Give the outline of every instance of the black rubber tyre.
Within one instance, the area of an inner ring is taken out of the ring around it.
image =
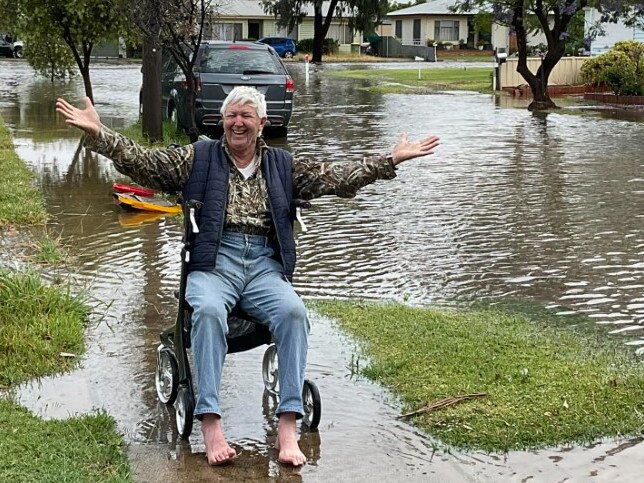
[[[284,58],[288,59],[292,59],[294,55],[292,51],[286,51],[284,54]]]
[[[271,344],[266,350],[263,358],[262,369],[262,375],[265,389],[270,392],[275,394],[279,392],[278,385],[278,365],[277,350],[275,344]]]
[[[178,382],[178,365],[174,353],[168,348],[160,344],[157,349],[157,360],[155,378],[155,385],[158,398],[164,405],[172,405],[175,401],[177,396]]]
[[[23,58],[23,56],[22,47],[19,46],[15,48],[14,53],[14,57],[17,58]]]
[[[190,386],[183,384],[179,386],[175,408],[176,425],[180,438],[187,439],[190,435],[192,430],[195,406],[194,396]]]
[[[303,389],[302,396],[304,407],[304,415],[302,421],[302,426],[312,431],[317,429],[321,418],[321,400],[318,388],[313,382],[305,379]]]

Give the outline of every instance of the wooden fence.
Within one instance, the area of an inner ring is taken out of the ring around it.
[[[554,68],[549,77],[548,85],[572,85],[583,84],[580,73],[581,67],[588,57],[563,57]],[[505,63],[501,64],[499,70],[499,85],[500,89],[516,87],[527,83],[520,74],[516,72],[518,58],[508,58]],[[530,71],[536,73],[541,63],[541,58],[528,58],[527,64]]]

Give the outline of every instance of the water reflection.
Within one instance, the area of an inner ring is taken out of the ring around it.
[[[584,314],[620,333],[636,349],[644,344],[644,261],[642,152],[644,137],[643,124],[598,116],[576,105],[542,116],[523,110],[525,101],[470,93],[442,93],[430,95],[386,95],[365,91],[366,82],[313,75],[306,84],[301,66],[290,66],[297,85],[296,109],[288,138],[270,140],[300,156],[338,160],[386,151],[404,130],[414,139],[432,133],[442,137],[437,156],[400,165],[397,180],[368,186],[354,200],[323,198],[305,215],[309,231],[299,235],[299,262],[295,286],[305,297],[353,297],[406,299],[413,303],[477,300],[481,298],[518,298]],[[55,88],[34,78],[22,62],[2,64],[0,88],[0,113],[14,130],[17,151],[35,171],[56,227],[77,260],[76,284],[88,288],[97,301],[95,320],[88,332],[88,352],[80,371],[26,385],[20,396],[22,402],[45,416],[60,417],[102,406],[114,415],[129,442],[162,444],[180,464],[203,466],[198,426],[188,446],[177,446],[172,411],[158,404],[153,386],[154,352],[159,332],[173,322],[179,270],[180,226],[176,218],[143,219],[111,204],[110,183],[121,178],[108,161],[79,149],[78,135],[53,114],[53,100],[58,94],[80,100],[83,86],[77,81]],[[330,461],[361,460],[356,469],[342,467],[347,478],[365,477],[364,467],[372,468],[374,478],[381,474],[408,477],[452,470],[450,458],[437,462],[429,441],[404,424],[393,423],[398,407],[374,385],[349,378],[353,345],[337,333],[330,321],[314,316],[309,371],[323,395],[323,451],[312,442],[311,460],[321,459],[318,469],[312,464],[303,473],[332,476]],[[231,422],[229,436],[248,451],[248,458],[260,457],[264,474],[272,474],[276,465],[270,449],[274,419],[262,409],[261,352],[251,351],[227,358],[223,389],[224,411]],[[140,74],[138,66],[100,65],[93,75],[101,119],[114,126],[137,119]],[[474,464],[475,456],[463,458],[466,464]]]

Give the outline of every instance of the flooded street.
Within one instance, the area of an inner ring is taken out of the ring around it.
[[[303,297],[393,299],[417,304],[469,302],[482,299],[519,300],[551,308],[560,314],[585,314],[637,353],[644,350],[644,121],[642,111],[619,111],[568,101],[560,112],[538,115],[526,111],[525,102],[464,91],[409,96],[365,92],[365,82],[313,74],[306,84],[301,65],[289,65],[296,84],[295,109],[288,138],[268,141],[302,156],[331,160],[387,152],[403,130],[414,140],[432,133],[442,138],[436,156],[400,165],[397,180],[369,185],[353,199],[322,198],[304,215],[309,231],[298,236],[299,259],[294,284]],[[262,395],[261,348],[227,357],[221,395],[227,435],[241,454],[233,465],[215,470],[206,466],[198,423],[188,443],[177,439],[173,411],[158,403],[154,387],[155,351],[160,331],[174,323],[181,226],[174,218],[143,219],[111,203],[111,183],[124,179],[107,160],[79,150],[79,133],[67,127],[56,115],[53,101],[59,96],[78,101],[83,96],[82,81],[56,87],[34,75],[25,61],[0,61],[0,113],[13,132],[17,152],[35,172],[52,218],[52,229],[74,257],[74,285],[88,289],[96,308],[88,333],[88,350],[78,371],[24,385],[17,394],[20,402],[44,417],[61,417],[102,407],[114,416],[128,444],[137,481],[366,481],[382,479],[406,481],[589,481],[635,481],[644,469],[640,440],[597,443],[591,446],[497,455],[433,453],[431,440],[400,420],[397,400],[377,386],[353,374],[357,347],[330,321],[313,313],[308,375],[320,388],[323,410],[319,433],[304,434],[301,443],[309,463],[300,470],[285,469],[276,463],[274,403]],[[118,128],[137,120],[140,65],[98,64],[92,71],[95,99],[104,124]]]

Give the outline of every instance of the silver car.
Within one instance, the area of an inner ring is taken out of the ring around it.
[[[295,85],[280,57],[268,46],[260,43],[244,42],[207,41],[202,44],[198,53],[194,70],[197,83],[195,111],[195,120],[198,128],[202,133],[217,134],[221,132],[222,120],[220,109],[224,99],[235,86],[245,85],[254,87],[265,95],[267,105],[268,131],[278,135],[286,135],[293,108],[293,96]],[[184,106],[187,84],[182,72],[171,57],[164,62],[162,82],[162,92],[165,117],[175,120],[179,128],[183,128],[187,125]]]

